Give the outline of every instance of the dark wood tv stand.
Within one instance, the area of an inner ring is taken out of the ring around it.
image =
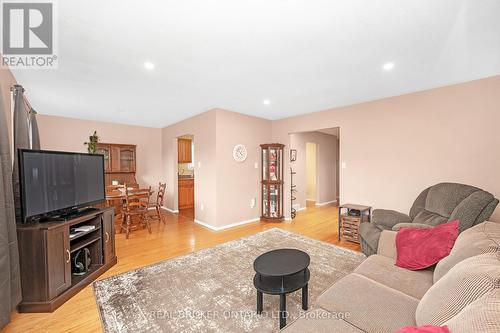
[[[21,224],[17,226],[22,292],[22,301],[18,307],[18,312],[52,312],[118,262],[115,252],[114,207],[92,211],[87,214],[64,221],[54,222]],[[83,248],[88,248],[90,252],[91,263],[88,273],[79,276],[72,274],[72,263],[73,255]],[[82,225],[94,225],[96,229],[80,233],[70,239],[70,228]]]

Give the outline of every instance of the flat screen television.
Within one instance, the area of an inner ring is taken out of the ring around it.
[[[67,152],[19,149],[19,171],[23,222],[54,220],[66,220],[68,216],[76,214],[83,208],[102,202],[105,198],[104,163],[104,155],[96,155]]]

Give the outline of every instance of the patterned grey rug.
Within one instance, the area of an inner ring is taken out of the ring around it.
[[[366,257],[362,254],[279,229],[275,228],[251,236],[216,246],[98,281],[93,284],[95,294],[105,332],[270,332],[279,330],[278,312],[279,308],[279,296],[264,295],[264,312],[260,315],[256,314],[256,293],[253,283],[253,261],[259,255],[270,250],[280,248],[296,248],[307,252],[311,258],[310,268],[311,276],[309,284],[309,304],[311,308],[318,296],[338,279],[353,271]],[[301,290],[287,295],[288,322],[297,317],[301,310]]]

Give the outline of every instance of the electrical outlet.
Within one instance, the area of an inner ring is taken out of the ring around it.
[[[341,164],[341,168],[344,169],[348,168],[347,167],[347,166],[346,162],[342,162]]]
[[[255,198],[252,198],[250,204],[250,208],[254,208],[256,204],[256,202]]]
[[[201,161],[198,161],[198,168],[201,168],[202,166],[202,165]]]
[[[203,211],[204,211],[204,206],[202,202],[200,205],[200,210]]]
[[[259,168],[258,163],[259,162],[255,162],[254,165],[255,169],[258,169]]]

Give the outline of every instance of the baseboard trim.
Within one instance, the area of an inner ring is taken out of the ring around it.
[[[333,200],[333,201],[318,203],[314,204],[317,206],[321,206],[334,203],[337,203],[337,200]]]
[[[296,212],[302,211],[307,209],[307,207],[302,207],[298,209],[297,208]]]
[[[166,210],[170,212],[176,214],[174,213],[179,213],[179,210],[174,210],[167,208],[169,207],[163,206],[161,208]]]
[[[253,218],[255,219],[251,219],[238,222],[222,226],[216,227],[208,224],[202,221],[195,219],[194,218],[194,222],[210,229],[214,231],[219,231],[238,226],[254,222],[260,221],[260,218]]]

